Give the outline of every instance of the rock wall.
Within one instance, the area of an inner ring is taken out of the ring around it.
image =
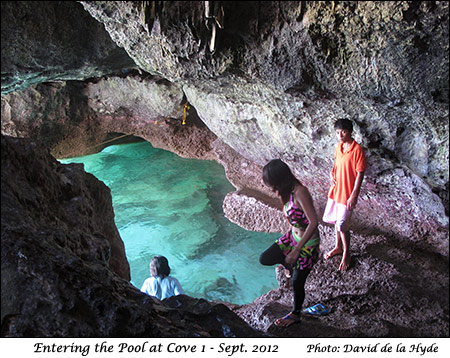
[[[48,154],[39,150],[36,144],[23,139],[2,139],[2,231],[9,242],[15,243],[12,247],[16,252],[18,258],[26,260],[29,255],[41,260],[41,253],[28,251],[27,242],[38,242],[45,247],[47,239],[53,240],[60,248],[76,251],[79,257],[88,260],[96,259],[124,279],[130,280],[130,272],[123,243],[114,222],[114,215],[109,188],[91,175],[81,175],[81,166],[77,165],[62,166]]]
[[[78,164],[62,165],[51,156],[46,149],[29,140],[1,136],[2,171],[1,218],[2,237],[1,246],[1,269],[2,273],[1,304],[2,337],[233,337],[261,337],[260,333],[251,328],[226,306],[184,296],[173,297],[162,302],[143,293],[129,283],[130,275],[123,244],[113,220],[114,215],[109,189]]]
[[[276,199],[263,185],[260,174],[263,165],[275,156],[285,160],[311,191],[319,216],[323,210],[336,140],[332,129],[335,119],[348,116],[355,124],[355,139],[364,146],[369,164],[354,220],[354,263],[359,269],[347,276],[335,274],[335,266],[319,264],[308,286],[311,301],[325,299],[336,307],[339,317],[349,317],[342,325],[333,318],[320,320],[312,336],[398,336],[407,335],[432,336],[448,336],[448,122],[448,1],[352,2],[221,2],[224,18],[217,18],[215,46],[211,46],[213,22],[205,23],[204,2],[165,2],[150,18],[142,7],[143,2],[111,2],[2,2],[2,134],[35,139],[57,157],[80,155],[100,150],[106,142],[124,134],[144,138],[156,146],[188,157],[217,160],[224,165],[228,178],[238,190],[226,196],[223,210],[229,219],[250,230],[279,232],[285,229]],[[120,291],[111,290],[111,286],[88,285],[80,299],[72,300],[62,297],[52,301],[52,291],[38,291],[41,301],[49,303],[39,316],[37,303],[17,316],[13,294],[2,296],[2,323],[11,335],[112,335],[185,335],[199,333],[195,322],[184,332],[176,322],[177,311],[169,311],[170,324],[155,328],[158,315],[128,332],[115,323],[110,330],[100,322],[123,322],[128,316],[137,317],[154,309],[115,275],[106,280]],[[281,281],[281,287],[248,307],[232,308],[254,327],[283,335],[270,325],[276,313],[289,309],[289,291]],[[68,277],[80,287],[85,284],[78,275],[93,276],[105,273],[107,244],[101,238],[88,236],[87,249],[75,239],[74,247],[81,245],[82,260],[75,260],[84,271]],[[23,251],[14,251],[2,234],[2,264],[11,279],[2,282],[16,295],[23,282],[35,284],[34,267],[40,267],[35,256],[25,276],[15,276],[26,255]],[[61,326],[67,315],[79,303],[97,313],[96,319],[71,328]],[[127,297],[119,303],[106,293],[106,300],[113,309],[109,311],[92,295],[99,290]],[[186,305],[211,317],[223,309],[186,300]],[[61,253],[34,248],[40,236],[23,244],[38,255],[61,257]],[[7,239],[14,236],[14,225],[20,225],[14,215],[3,216],[5,200],[2,200],[2,222],[9,223]],[[333,243],[333,230],[321,225],[322,249],[328,249]],[[48,271],[67,275],[61,262],[52,263],[36,277],[44,277]],[[98,270],[84,269],[84,260],[96,260],[101,257]],[[190,107],[186,125],[182,125],[183,104],[188,102]],[[35,205],[17,190],[22,201],[38,207],[46,202],[41,197]],[[55,329],[41,324],[47,315],[54,317]],[[65,237],[56,227],[50,236],[65,243]],[[17,145],[5,151],[13,158],[23,150]],[[213,326],[211,336],[225,334],[225,327]],[[54,274],[46,287],[54,287],[60,276]],[[308,335],[302,328],[292,335]],[[40,165],[29,177],[41,172]],[[70,281],[62,281],[64,288],[70,286]],[[242,335],[254,334],[244,328]],[[414,276],[420,266],[420,279]],[[428,292],[441,292],[433,298]]]
[[[134,135],[151,141],[155,147],[171,150],[179,155],[205,159],[210,159],[210,142],[217,138],[209,131],[203,131],[204,126],[192,110],[186,118],[186,125],[182,125],[184,107],[182,101],[184,97],[180,87],[160,79],[129,76],[127,77],[113,77],[103,80],[85,83],[73,81],[37,85],[20,92],[12,93],[2,96],[2,133],[16,137],[34,138],[50,149],[51,153],[57,158],[80,156],[100,151],[120,134]]]
[[[249,305],[240,306],[210,302],[182,295],[161,301],[141,293],[130,284],[123,247],[114,226],[111,198],[108,188],[76,164],[60,165],[44,148],[28,140],[2,136],[2,251],[2,288],[1,293],[2,337],[212,337],[447,337],[449,332],[448,317],[448,277],[444,274],[448,267],[448,258],[423,249],[407,240],[399,240],[394,244],[382,236],[355,235],[352,240],[354,269],[344,275],[337,270],[338,259],[325,264],[321,259],[308,277],[306,305],[320,301],[332,308],[332,315],[321,317],[303,317],[303,323],[286,331],[273,325],[273,321],[290,309],[292,298],[290,284],[279,267],[276,272],[281,287],[262,296]],[[330,243],[323,241],[321,250],[328,250]],[[331,234],[321,230],[322,238]]]
[[[134,62],[123,49],[119,48],[110,38],[103,26],[86,13],[78,2],[71,1],[3,1],[1,5],[1,15],[2,19],[1,38],[2,46],[1,51],[2,95],[11,92],[24,89],[34,84],[65,80],[79,80],[132,69],[137,67]]]
[[[82,155],[100,150],[103,143],[111,139],[111,133],[134,135],[150,141],[154,146],[172,151],[182,156],[205,159],[216,159],[224,165],[229,179],[239,191],[225,198],[225,214],[233,221],[250,230],[278,232],[283,231],[283,226],[266,226],[272,214],[262,208],[266,205],[277,207],[261,180],[262,165],[272,157],[280,157],[290,164],[296,174],[311,190],[318,213],[323,212],[328,186],[328,172],[332,165],[332,155],[335,144],[334,136],[326,126],[322,125],[320,134],[312,129],[318,123],[313,118],[316,109],[323,108],[320,101],[299,103],[305,107],[299,109],[310,121],[295,125],[289,122],[284,114],[294,106],[287,96],[275,91],[263,91],[257,86],[245,86],[237,93],[232,84],[240,79],[221,81],[221,96],[211,89],[199,91],[205,84],[194,87],[172,84],[155,77],[142,78],[137,75],[133,77],[114,77],[90,83],[42,84],[18,93],[11,93],[2,97],[2,130],[4,134],[22,137],[38,138],[58,157]],[[448,219],[443,202],[427,183],[408,167],[368,149],[366,153],[369,165],[355,217],[355,231],[406,237],[431,245],[439,252],[448,253]],[[182,125],[184,93],[189,98],[191,106],[186,125]],[[266,216],[266,220],[251,221],[250,217],[244,221],[244,212],[253,214],[259,206],[258,216]],[[198,115],[208,110],[213,121],[201,121]],[[257,198],[261,205],[255,206],[252,198]],[[363,135],[357,131],[357,140]],[[233,149],[229,143],[237,143]],[[253,118],[247,121],[241,117]],[[199,103],[195,108],[191,103]],[[276,220],[281,223],[279,215]]]
[[[150,20],[136,2],[80,2],[94,18],[103,23],[114,42],[124,48],[142,71],[167,79],[176,86],[182,86],[183,94],[201,119],[214,134],[246,160],[260,167],[275,156],[285,160],[313,194],[318,212],[323,211],[328,185],[328,174],[336,141],[331,127],[338,117],[350,117],[355,123],[355,136],[366,150],[369,165],[355,221],[358,225],[354,230],[406,237],[434,246],[441,253],[448,253],[448,99],[448,66],[448,2],[330,2],[223,2],[223,28],[218,28],[214,53],[210,49],[211,32],[204,24],[204,2],[167,2]],[[244,183],[239,189],[245,189],[244,179],[230,179]],[[136,118],[132,109],[127,118]],[[172,108],[181,104],[169,101]]]

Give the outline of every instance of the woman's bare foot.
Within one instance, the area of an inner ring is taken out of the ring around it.
[[[342,254],[343,252],[342,248],[336,247],[334,249],[328,252],[324,255],[324,259],[327,260],[332,257],[336,255]]]
[[[276,320],[275,323],[275,325],[282,327],[288,327],[295,323],[296,323],[300,322],[300,318],[299,315],[297,315],[291,312],[285,316]]]

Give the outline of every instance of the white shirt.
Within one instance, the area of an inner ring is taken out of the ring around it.
[[[184,292],[179,282],[176,278],[169,276],[162,277],[158,276],[154,277],[147,278],[144,282],[140,291],[149,295],[154,296],[161,300],[173,296],[184,294]]]

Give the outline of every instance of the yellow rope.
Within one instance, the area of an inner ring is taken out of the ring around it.
[[[132,135],[133,134],[127,134],[117,137],[114,138],[97,144],[86,148],[87,149],[93,148],[98,146],[104,144],[111,142],[124,137]]]
[[[187,110],[191,109],[190,108],[190,105],[189,107],[188,102],[187,102],[184,104],[183,117],[182,125],[185,125],[186,124],[186,120]]]
[[[167,117],[166,117],[162,120],[165,120],[169,118],[174,116],[177,113],[183,109],[183,114],[182,125],[185,125],[186,123],[187,110],[191,109],[187,101],[183,105],[173,112]],[[155,121],[156,124],[159,124],[159,121]]]

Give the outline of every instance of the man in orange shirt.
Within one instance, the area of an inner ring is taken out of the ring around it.
[[[329,191],[327,203],[323,217],[323,221],[335,225],[336,233],[336,244],[334,248],[323,256],[327,260],[336,255],[343,254],[339,269],[344,271],[349,268],[351,256],[350,253],[350,237],[349,226],[352,212],[356,205],[360,191],[361,186],[366,168],[366,164],[364,152],[360,145],[352,138],[353,125],[351,121],[347,119],[340,119],[335,122],[334,128],[339,141],[335,151],[335,160],[331,174],[332,185]]]

